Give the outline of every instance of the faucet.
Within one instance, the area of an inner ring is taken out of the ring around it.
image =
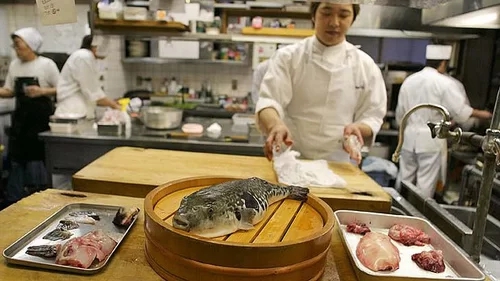
[[[444,106],[428,103],[424,103],[416,106],[411,109],[405,114],[403,118],[399,129],[398,140],[398,144],[395,151],[392,156],[392,160],[397,163],[399,160],[402,147],[404,140],[404,132],[406,128],[407,121],[410,115],[416,111],[425,108],[434,109],[440,112],[444,119],[441,122],[437,123],[428,122],[427,124],[431,131],[432,138],[438,137],[439,138],[449,138],[458,143],[462,136],[462,131],[459,127],[452,131],[450,131],[451,125],[451,118],[448,110]]]
[[[399,162],[400,153],[404,139],[404,133],[408,117],[417,110],[423,108],[428,108],[437,110],[442,114],[444,119],[437,123],[427,123],[431,132],[432,138],[452,139],[453,141],[481,147],[484,153],[484,162],[482,174],[482,178],[477,203],[473,230],[472,231],[472,246],[469,255],[474,262],[479,263],[487,219],[496,167],[500,162],[500,88],[497,95],[493,116],[489,129],[486,130],[486,136],[481,136],[467,132],[463,133],[460,128],[450,131],[451,119],[448,110],[442,106],[434,104],[419,104],[408,111],[404,116],[399,131],[398,145],[392,157],[393,162]]]

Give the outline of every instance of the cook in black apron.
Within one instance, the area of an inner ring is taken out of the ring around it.
[[[47,174],[44,163],[45,157],[43,141],[39,140],[38,133],[49,130],[49,117],[54,113],[54,106],[52,100],[48,97],[44,96],[32,98],[25,95],[25,87],[35,85],[39,86],[37,77],[17,77],[15,81],[14,92],[16,99],[15,109],[12,116],[12,124],[9,139],[9,155],[12,165],[7,186],[7,200],[11,202],[16,202],[33,191],[41,190],[46,188],[48,183]]]

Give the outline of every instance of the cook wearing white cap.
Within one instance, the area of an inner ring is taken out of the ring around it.
[[[273,147],[279,147],[284,144],[301,153],[302,157],[310,159],[322,159],[339,162],[349,162],[350,158],[360,161],[357,153],[350,153],[343,140],[352,135],[356,136],[361,143],[366,139],[371,143],[381,127],[386,111],[387,94],[381,71],[371,57],[346,40],[346,34],[361,10],[358,4],[336,4],[321,1],[311,3],[310,10],[316,34],[297,43],[280,48],[270,60],[259,91],[259,96],[256,106],[257,122],[261,130],[267,137],[265,148],[266,155],[270,160],[273,155]]]
[[[120,109],[120,105],[106,96],[100,85],[97,61],[97,58],[101,58],[106,52],[98,53],[98,48],[103,46],[103,42],[98,40],[98,37],[87,35],[82,39],[82,44],[80,49],[72,53],[63,67],[57,88],[57,105],[55,115],[64,115],[69,114],[81,116],[85,116],[89,119],[94,118],[96,105],[107,106],[116,109]]]
[[[405,113],[415,106],[422,103],[432,103],[441,105],[448,109],[453,120],[460,123],[465,121],[471,116],[484,119],[491,118],[491,113],[487,111],[474,109],[467,104],[465,99],[454,83],[445,75],[448,63],[451,57],[452,46],[440,45],[428,45],[426,51],[427,66],[422,70],[407,77],[400,88],[398,102],[396,110],[396,120],[400,124]],[[424,197],[433,197],[439,178],[443,180],[446,173],[447,153],[446,140],[431,137],[431,132],[426,122],[438,122],[443,118],[436,110],[422,109],[413,113],[407,121],[400,161],[400,179],[411,182],[417,186]]]
[[[6,188],[8,202],[14,202],[20,199],[25,195],[24,186],[35,186],[35,188],[46,188],[47,180],[46,173],[43,163],[45,156],[43,142],[38,139],[38,133],[49,130],[49,116],[53,114],[54,107],[51,99],[56,93],[56,87],[59,75],[59,71],[54,61],[37,54],[43,42],[41,35],[36,29],[28,27],[17,30],[11,36],[17,57],[10,63],[5,83],[0,90],[0,97],[7,98],[16,97],[16,105],[12,117],[12,124],[9,137],[8,155],[12,162],[12,166],[9,177],[9,181]],[[32,170],[28,167],[38,167]]]

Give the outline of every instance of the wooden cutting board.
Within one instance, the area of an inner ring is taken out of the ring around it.
[[[241,178],[258,177],[276,183],[277,181],[272,165],[266,158],[260,157],[202,153],[127,147],[118,147],[107,153],[77,172],[73,177],[73,188],[78,191],[82,191],[138,197],[144,198],[151,190],[162,184],[175,180],[192,177],[207,176],[237,177]],[[311,188],[311,192],[327,202],[333,210],[344,209],[384,212],[390,212],[391,197],[374,181],[358,168],[348,163],[330,163],[330,168],[347,182],[347,188]],[[369,195],[360,195],[355,193],[364,193]]]

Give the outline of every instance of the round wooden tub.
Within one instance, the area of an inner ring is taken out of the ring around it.
[[[179,206],[181,199],[201,188],[235,179],[224,177],[198,177],[175,181],[160,186],[149,193],[145,199],[145,251],[146,257],[152,268],[164,279],[176,281],[245,281],[249,280],[268,281],[295,281],[318,280],[323,273],[331,240],[334,223],[333,210],[320,199],[310,194],[307,203],[287,199],[270,206],[264,218],[253,230],[247,231],[240,230],[228,236],[210,239],[193,235],[172,226],[173,215]]]

